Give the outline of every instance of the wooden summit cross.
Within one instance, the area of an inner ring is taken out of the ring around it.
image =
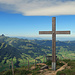
[[[70,31],[56,31],[56,17],[52,17],[52,31],[39,31],[39,34],[52,34],[52,70],[56,70],[56,34],[70,34]]]

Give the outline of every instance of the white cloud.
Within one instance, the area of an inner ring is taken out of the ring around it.
[[[11,11],[13,13],[20,13],[25,16],[31,16],[34,15],[32,16],[39,15],[45,15],[43,16],[48,15],[48,16],[51,15],[75,15],[75,1],[73,0],[0,0],[0,11],[9,11],[7,12]]]

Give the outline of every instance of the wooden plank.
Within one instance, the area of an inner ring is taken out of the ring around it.
[[[13,62],[13,58],[11,62],[12,66],[12,74],[14,75],[14,71]]]
[[[56,34],[70,34],[70,31],[56,31]],[[39,34],[52,34],[52,31],[39,31]]]
[[[39,31],[39,34],[52,34],[52,31]]]
[[[70,34],[70,31],[56,31],[56,34]]]
[[[54,16],[52,19],[52,62],[56,62],[56,18]]]

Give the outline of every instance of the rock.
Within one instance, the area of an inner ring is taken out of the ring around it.
[[[40,70],[41,74],[43,71],[44,70]]]
[[[44,69],[46,71],[49,69]]]
[[[37,65],[47,65],[44,63],[37,63]]]
[[[33,70],[37,67],[33,66],[32,65],[31,70]]]
[[[44,65],[46,66],[41,67],[41,70],[46,69],[48,69],[48,65]]]

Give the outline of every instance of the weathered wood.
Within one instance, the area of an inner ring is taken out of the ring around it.
[[[56,31],[56,34],[70,34],[70,31]]]
[[[13,64],[13,60],[11,61],[12,67],[12,74],[14,75],[14,69]]]
[[[36,58],[35,60],[35,68],[36,66]]]
[[[41,67],[41,70],[46,69],[48,69],[48,65],[44,65],[46,66]]]
[[[55,70],[56,68],[56,34],[70,34],[70,31],[56,31],[56,17],[52,17],[52,31],[39,31],[39,34],[52,34],[52,69]]]
[[[56,18],[54,16],[52,19],[52,62],[56,62]]]
[[[28,71],[29,69],[29,58],[28,60]]]
[[[43,64],[45,61],[45,54],[43,58]]]
[[[70,34],[70,31],[56,31],[56,34]],[[39,34],[52,34],[52,31],[39,31]]]
[[[46,61],[52,61],[52,56],[48,55],[47,57],[46,55]],[[56,62],[58,59],[56,55],[56,57]]]
[[[52,31],[39,31],[39,34],[52,34]]]

